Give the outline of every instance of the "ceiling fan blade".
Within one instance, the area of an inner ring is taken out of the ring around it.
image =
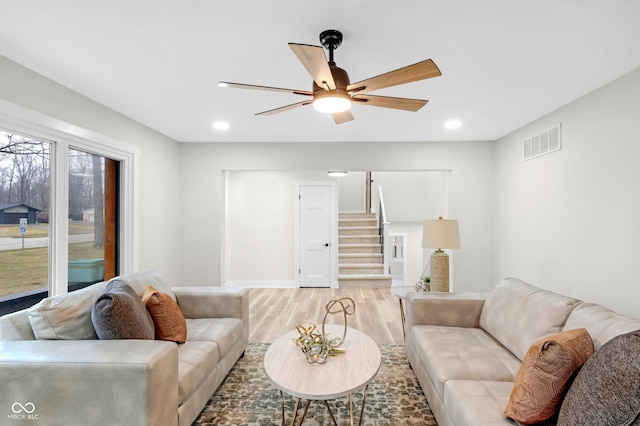
[[[229,82],[222,81],[218,82],[218,87],[225,87],[243,89],[261,90],[270,91],[282,92],[295,94],[300,95],[306,95],[311,96],[314,94],[312,92],[303,90],[296,90],[292,89],[280,88],[265,86],[247,84],[239,83],[235,83]]]
[[[304,101],[289,105],[273,109],[257,113],[254,115],[271,115],[282,112],[297,108],[298,107],[304,106],[312,103],[312,100],[306,100]]]
[[[361,94],[352,96],[352,98],[361,101],[357,104],[381,107],[410,111],[416,112],[426,104],[428,100],[380,96]]]
[[[347,86],[347,91],[351,93],[361,93],[385,88],[439,76],[441,75],[440,70],[432,60],[429,59],[424,61],[388,72]]]
[[[354,116],[352,114],[349,110],[346,111],[332,114],[334,121],[337,124],[341,124],[354,120]]]
[[[327,90],[334,90],[336,87],[331,71],[326,59],[323,47],[301,44],[289,43],[289,46],[303,64],[318,86]]]

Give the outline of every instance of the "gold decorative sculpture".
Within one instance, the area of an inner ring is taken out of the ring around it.
[[[302,322],[296,326],[299,336],[295,341],[296,344],[306,356],[309,363],[324,363],[329,355],[334,355],[345,351],[337,348],[345,341],[347,330],[347,316],[355,313],[355,304],[352,298],[346,297],[344,298],[331,300],[325,306],[326,311],[323,320],[321,333],[316,333],[317,327],[315,324],[308,322]],[[342,312],[344,321],[343,333],[341,338],[329,338],[325,330],[326,321],[329,314],[336,314]]]

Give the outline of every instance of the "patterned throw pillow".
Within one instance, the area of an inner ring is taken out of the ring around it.
[[[615,337],[604,344],[586,363],[577,375],[561,406],[557,426],[635,425],[640,425],[640,329],[632,332]]]
[[[150,313],[155,325],[156,339],[172,341],[183,344],[186,340],[187,330],[186,321],[183,314],[177,303],[167,294],[158,290],[150,285],[144,291],[142,295],[142,300]]]
[[[141,299],[129,285],[119,281],[113,281],[106,286],[105,291],[95,300],[91,313],[91,319],[99,339],[103,340],[120,339],[140,339],[153,340],[155,335],[154,324],[146,308]]]
[[[520,368],[506,408],[504,412],[505,416],[524,425],[530,425],[550,419],[556,415],[566,391],[567,385],[572,376],[587,360],[594,353],[594,346],[591,337],[586,329],[582,328],[553,334],[533,344],[527,352]]]

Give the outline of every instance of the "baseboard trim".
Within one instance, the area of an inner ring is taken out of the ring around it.
[[[225,283],[224,287],[234,287],[257,288],[298,288],[297,282],[293,281],[230,281]]]

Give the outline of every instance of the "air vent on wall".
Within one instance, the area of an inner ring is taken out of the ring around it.
[[[547,154],[557,151],[561,149],[561,124],[558,124],[557,126],[525,139],[523,145],[524,149],[523,152],[525,161]]]

